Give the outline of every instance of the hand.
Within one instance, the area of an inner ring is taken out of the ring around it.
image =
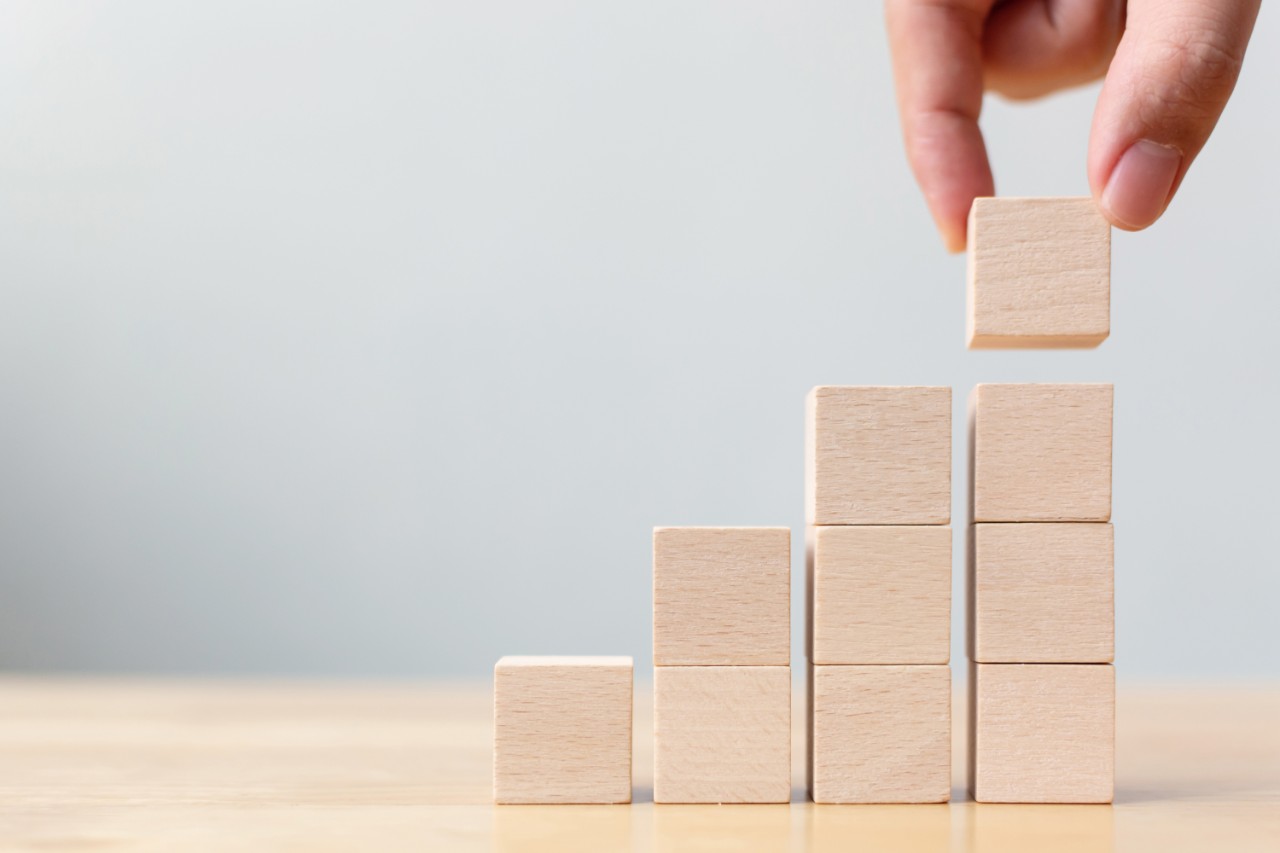
[[[1090,186],[1101,211],[1116,227],[1140,231],[1160,218],[1190,165],[1208,139],[1234,88],[1262,0],[1128,0],[1111,0],[886,0],[886,13],[902,127],[909,160],[948,250],[959,251],[965,247],[967,213],[974,197],[994,194],[993,179],[978,121],[985,88],[1012,99],[1033,98],[1106,76],[1091,129],[1087,169]]]

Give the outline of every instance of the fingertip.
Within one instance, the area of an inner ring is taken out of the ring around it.
[[[963,253],[967,247],[967,236],[964,230],[940,225],[940,232],[943,244],[946,251],[951,254],[956,254]]]
[[[1147,228],[1160,218],[1169,203],[1184,157],[1177,148],[1142,138],[1131,145],[1121,156],[1113,168],[1099,199],[1100,212],[1115,226],[1125,230],[1135,231]]]

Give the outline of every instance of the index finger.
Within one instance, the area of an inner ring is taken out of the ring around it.
[[[965,248],[968,211],[975,197],[994,195],[993,177],[978,122],[983,99],[982,26],[996,0],[886,0],[886,16],[901,123],[908,159],[948,251],[961,251]]]

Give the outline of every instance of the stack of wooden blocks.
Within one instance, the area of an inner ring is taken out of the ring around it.
[[[924,803],[950,800],[950,768],[951,444],[951,388],[942,387],[824,387],[815,388],[808,397],[806,433],[807,575],[807,655],[809,664],[808,773],[810,794],[816,803]]]
[[[967,560],[970,788],[978,802],[1107,803],[1113,798],[1115,690],[1111,470],[1113,390],[1111,385],[978,385],[970,401],[970,491]],[[942,387],[821,387],[809,393],[806,422],[806,655],[808,659],[808,783],[816,803],[937,803],[950,799],[951,388]],[[787,528],[663,528],[653,533],[655,803],[780,803],[789,802],[791,753],[790,532]],[[1110,334],[1110,230],[1089,198],[1077,199],[977,199],[970,214],[968,341],[971,348],[1095,347]],[[632,669],[630,658],[502,658],[495,671],[494,797],[499,803],[630,802]]]
[[[978,802],[1108,803],[1113,797],[1115,679],[1114,674],[1113,529],[1110,523],[1113,389],[1111,385],[978,385],[971,399],[971,521],[967,565],[970,716],[970,789]]]
[[[967,574],[970,724],[969,772],[971,793],[978,802],[1107,803],[1113,798],[1115,701],[1113,577],[1114,571],[1113,529],[1110,523],[1113,389],[1110,385],[979,385],[970,400],[970,517]],[[969,211],[968,340],[970,348],[1077,348],[1098,346],[1110,333],[1110,227],[1090,198],[982,198]]]
[[[654,801],[658,803],[786,803],[791,799],[790,530],[784,527],[734,528],[660,527],[653,532],[654,662]]]

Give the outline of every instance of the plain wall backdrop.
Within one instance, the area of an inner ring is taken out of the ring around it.
[[[179,2],[127,3],[3,2],[0,10],[0,668],[14,670],[483,676],[504,653],[632,653],[642,676],[650,663],[650,537],[653,524],[787,524],[793,527],[793,631],[801,658],[803,396],[813,384],[949,384],[955,389],[954,477],[957,567],[963,522],[965,398],[978,381],[1114,381],[1118,655],[1121,678],[1278,676],[1280,401],[1280,169],[1280,18],[1264,9],[1237,94],[1166,218],[1147,234],[1114,236],[1112,339],[1094,352],[969,352],[964,349],[964,258],[944,254],[903,158],[879,2],[773,2]],[[1002,195],[1086,194],[1085,149],[1096,86],[1023,107],[989,99],[983,120]],[[956,571],[953,664],[963,669],[961,573]]]

